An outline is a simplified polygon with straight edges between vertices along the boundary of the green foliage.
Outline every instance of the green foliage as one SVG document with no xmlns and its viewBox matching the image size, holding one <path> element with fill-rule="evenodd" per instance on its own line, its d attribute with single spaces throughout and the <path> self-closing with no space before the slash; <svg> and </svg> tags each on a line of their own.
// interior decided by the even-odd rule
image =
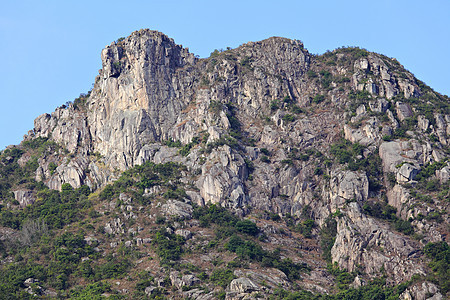
<svg viewBox="0 0 450 300">
<path fill-rule="evenodd" d="M 270 151 L 266 148 L 262 148 L 261 147 L 260 152 L 267 156 L 271 156 L 271 155 Z"/>
<path fill-rule="evenodd" d="M 39 184 L 37 184 L 34 178 L 34 173 L 38 166 L 37 155 L 33 155 L 22 168 L 18 163 L 18 161 L 24 153 L 24 151 L 18 147 L 13 147 L 4 150 L 0 154 L 0 200 L 4 201 L 8 200 L 13 202 L 13 195 L 10 190 L 12 187 L 20 185 L 25 187 L 28 189 L 32 189 Z M 54 144 L 49 142 L 45 139 L 39 138 L 21 143 L 27 146 L 23 148 L 30 149 L 35 153 L 44 152 L 46 146 L 50 147 Z"/>
<path fill-rule="evenodd" d="M 312 102 L 317 104 L 323 102 L 325 100 L 325 96 L 321 94 L 319 94 L 315 96 L 314 97 L 312 100 Z"/>
<path fill-rule="evenodd" d="M 369 179 L 369 190 L 376 191 L 383 185 L 380 183 L 382 175 L 381 160 L 376 151 L 363 157 L 364 146 L 357 143 L 352 144 L 352 143 L 346 140 L 342 140 L 335 144 L 331 145 L 330 150 L 331 154 L 335 157 L 336 161 L 341 164 L 348 164 L 348 168 L 352 171 L 364 171 Z"/>
<path fill-rule="evenodd" d="M 323 253 L 323 257 L 326 261 L 331 262 L 332 257 L 331 256 L 331 250 L 334 244 L 337 233 L 337 223 L 335 219 L 330 217 L 326 220 L 326 221 L 324 225 L 322 227 L 320 233 L 320 243 Z"/>
<path fill-rule="evenodd" d="M 234 227 L 239 220 L 239 218 L 235 216 L 230 212 L 226 209 L 220 206 L 214 204 L 212 205 L 202 207 L 194 205 L 193 216 L 194 218 L 199 220 L 202 227 L 207 227 L 211 224 L 216 224 L 222 226 Z"/>
<path fill-rule="evenodd" d="M 397 129 L 395 129 L 394 133 L 390 136 L 385 136 L 384 135 L 383 140 L 388 141 L 395 139 L 404 138 L 408 138 L 408 135 L 405 133 L 408 131 L 413 131 L 416 129 L 417 125 L 417 119 L 415 118 L 408 118 L 403 121 Z"/>
<path fill-rule="evenodd" d="M 94 269 L 94 274 L 90 277 L 92 277 L 96 280 L 107 279 L 116 279 L 123 278 L 127 273 L 131 267 L 130 261 L 125 258 L 114 258 L 111 256 L 107 258 L 107 262 L 99 265 Z"/>
<path fill-rule="evenodd" d="M 273 300 L 277 299 L 302 300 L 343 300 L 341 299 L 349 300 L 353 299 L 364 300 L 390 300 L 399 299 L 400 294 L 404 292 L 406 288 L 410 285 L 410 282 L 402 283 L 398 285 L 394 286 L 387 285 L 385 278 L 376 278 L 365 285 L 356 289 L 354 288 L 346 288 L 346 284 L 338 283 L 342 289 L 337 294 L 314 294 L 308 291 L 302 290 L 291 292 L 281 289 L 276 289 L 269 299 Z M 347 282 L 353 275 L 340 270 L 338 271 L 334 271 L 338 276 L 342 276 L 336 281 Z"/>
<path fill-rule="evenodd" d="M 262 247 L 255 242 L 250 240 L 245 241 L 235 234 L 234 234 L 225 245 L 226 250 L 236 253 L 241 260 L 248 260 L 261 262 L 264 267 L 272 267 L 277 268 L 285 273 L 290 280 L 294 280 L 299 279 L 302 272 L 308 271 L 311 269 L 304 263 L 297 264 L 290 259 L 281 259 L 279 249 L 273 252 L 269 252 L 262 249 Z"/>
<path fill-rule="evenodd" d="M 331 73 L 325 70 L 321 70 L 319 73 L 321 76 L 321 83 L 323 87 L 323 88 L 328 89 L 330 86 L 333 79 L 333 77 Z"/>
<path fill-rule="evenodd" d="M 285 273 L 287 277 L 291 280 L 296 280 L 301 278 L 301 273 L 305 272 L 309 272 L 311 270 L 309 266 L 308 267 L 306 263 L 295 263 L 290 259 L 289 258 L 283 259 L 279 259 L 279 257 L 274 257 L 271 254 L 272 258 L 276 258 L 273 260 L 269 260 L 273 263 L 273 267 L 274 267 L 280 270 Z"/>
<path fill-rule="evenodd" d="M 217 49 L 214 50 L 214 51 L 210 53 L 210 57 L 215 57 L 220 56 L 218 55 L 222 52 Z"/>
<path fill-rule="evenodd" d="M 234 137 L 239 139 L 242 138 L 241 133 L 241 125 L 239 120 L 236 116 L 236 111 L 235 106 L 230 103 L 227 104 L 228 111 L 227 115 L 226 115 L 230 124 L 230 135 Z"/>
<path fill-rule="evenodd" d="M 73 101 L 73 105 L 74 109 L 78 109 L 82 108 L 86 106 L 86 103 L 91 94 L 91 89 L 87 94 L 83 93 L 82 93 Z"/>
<path fill-rule="evenodd" d="M 225 145 L 227 145 L 234 149 L 238 149 L 237 150 L 241 149 L 241 146 L 240 146 L 238 141 L 234 137 L 230 136 L 222 136 L 221 138 L 212 143 L 207 143 L 205 151 L 208 153 L 210 153 L 214 148 L 219 147 Z"/>
<path fill-rule="evenodd" d="M 245 241 L 241 239 L 238 235 L 233 235 L 230 239 L 225 245 L 225 249 L 232 252 L 236 253 L 241 259 L 258 260 L 262 259 L 264 255 L 264 251 L 261 246 L 256 243 L 252 241 Z"/>
<path fill-rule="evenodd" d="M 315 224 L 314 220 L 310 219 L 308 219 L 297 225 L 297 230 L 303 235 L 307 238 L 311 238 L 312 236 L 312 230 L 315 225 Z"/>
<path fill-rule="evenodd" d="M 240 61 L 240 65 L 243 67 L 247 67 L 245 68 L 251 69 L 251 61 L 250 57 L 246 56 Z"/>
<path fill-rule="evenodd" d="M 141 190 L 140 195 L 145 188 L 150 188 L 155 185 L 166 186 L 173 191 L 177 191 L 177 188 L 173 186 L 173 182 L 176 182 L 181 176 L 181 171 L 187 169 L 180 164 L 172 162 L 161 164 L 157 164 L 150 162 L 146 162 L 145 164 L 134 167 L 126 171 L 112 184 L 107 185 L 99 194 L 100 199 L 104 200 L 113 198 L 121 193 L 128 191 L 133 192 L 132 186 Z M 138 197 L 139 202 L 145 200 L 139 197 Z M 179 192 L 177 196 L 183 194 L 180 189 Z"/>
<path fill-rule="evenodd" d="M 0 294 L 3 299 L 35 299 L 23 290 L 25 288 L 24 281 L 29 278 L 34 278 L 39 280 L 45 282 L 48 276 L 45 268 L 39 265 L 35 264 L 31 262 L 22 262 L 18 263 L 11 263 L 0 266 L 0 271 L 2 275 L 0 278 Z"/>
<path fill-rule="evenodd" d="M 294 116 L 290 114 L 287 114 L 283 116 L 282 119 L 283 121 L 287 122 L 291 122 L 295 121 L 295 116 Z"/>
<path fill-rule="evenodd" d="M 299 107 L 295 105 L 293 105 L 290 110 L 291 110 L 292 113 L 299 114 L 304 113 L 304 110 Z"/>
<path fill-rule="evenodd" d="M 363 207 L 363 211 L 367 214 L 376 218 L 382 219 L 385 220 L 396 220 L 397 218 L 396 213 L 397 209 L 388 204 L 384 202 L 375 202 L 369 201 L 364 203 Z"/>
<path fill-rule="evenodd" d="M 170 138 L 170 139 L 163 142 L 163 144 L 169 147 L 175 148 L 179 148 L 183 146 L 182 145 L 181 141 L 177 140 L 178 141 L 172 141 L 174 140 Z"/>
<path fill-rule="evenodd" d="M 70 299 L 79 300 L 92 300 L 105 299 L 107 298 L 101 295 L 108 292 L 111 292 L 111 286 L 109 283 L 103 282 L 94 282 L 96 283 L 89 284 L 83 287 L 81 285 L 70 292 Z"/>
<path fill-rule="evenodd" d="M 157 232 L 155 236 L 154 243 L 156 247 L 156 254 L 160 257 L 162 265 L 171 262 L 169 261 L 174 261 L 179 260 L 183 251 L 182 245 L 183 247 L 185 241 L 183 237 L 178 235 L 168 233 L 163 227 L 161 230 Z"/>
<path fill-rule="evenodd" d="M 349 284 L 351 284 L 355 278 L 355 274 L 351 274 L 344 270 L 342 270 L 338 267 L 337 263 L 333 264 L 328 263 L 327 267 L 328 271 L 336 278 L 338 288 L 342 290 L 343 289 L 348 289 Z"/>
<path fill-rule="evenodd" d="M 270 163 L 271 162 L 269 158 L 265 155 L 262 155 L 260 158 L 261 162 L 268 163 Z"/>
<path fill-rule="evenodd" d="M 444 241 L 440 241 L 442 242 L 429 243 L 425 246 L 424 251 L 427 256 L 432 260 L 430 266 L 434 273 L 435 281 L 438 283 L 442 293 L 445 294 L 450 291 L 450 246 Z"/>
<path fill-rule="evenodd" d="M 185 191 L 185 190 L 181 188 L 173 189 L 173 187 L 169 187 L 169 188 L 163 195 L 164 198 L 169 199 L 184 200 L 182 199 L 188 198 L 188 196 Z"/>
<path fill-rule="evenodd" d="M 407 235 L 410 235 L 414 233 L 414 229 L 409 220 L 407 221 L 401 219 L 396 216 L 396 211 L 397 213 L 397 209 L 384 202 L 373 202 L 369 201 L 363 204 L 363 211 L 367 214 L 374 217 L 381 219 L 386 220 L 391 223 L 394 229 L 403 233 Z"/>
<path fill-rule="evenodd" d="M 57 166 L 54 162 L 51 162 L 48 167 L 49 171 L 50 169 L 50 173 L 52 176 L 55 170 L 56 170 Z"/>
<path fill-rule="evenodd" d="M 275 100 L 271 101 L 270 105 L 270 109 L 273 110 L 277 110 L 279 107 L 279 100 Z"/>
<path fill-rule="evenodd" d="M 255 223 L 249 220 L 240 220 L 239 222 L 238 220 L 234 226 L 238 231 L 249 235 L 256 236 L 259 232 L 259 230 Z"/>
<path fill-rule="evenodd" d="M 209 278 L 211 282 L 218 286 L 220 286 L 225 289 L 233 279 L 237 278 L 236 277 L 231 269 L 226 269 L 220 268 L 214 270 Z"/>
<path fill-rule="evenodd" d="M 91 203 L 80 189 L 75 190 L 69 185 L 64 185 L 62 191 L 60 192 L 54 190 L 44 189 L 38 192 L 37 195 L 38 201 L 31 205 L 25 207 L 23 211 L 16 211 L 2 210 L 0 213 L 0 224 L 16 229 L 20 227 L 20 225 L 28 219 L 40 220 L 46 223 L 50 229 L 61 228 L 65 225 L 76 221 L 85 214 L 87 210 L 91 207 Z"/>
<path fill-rule="evenodd" d="M 447 160 L 443 160 L 438 162 L 429 163 L 423 166 L 420 171 L 417 175 L 415 179 L 418 181 L 420 181 L 424 182 L 429 178 L 435 175 L 436 171 L 441 169 L 447 165 Z"/>
<path fill-rule="evenodd" d="M 306 73 L 309 79 L 317 78 L 318 77 L 317 73 L 313 72 L 315 71 L 309 70 L 308 69 L 307 73 Z"/>
<path fill-rule="evenodd" d="M 193 217 L 199 220 L 201 226 L 209 226 L 212 224 L 216 224 L 220 226 L 216 231 L 216 235 L 217 239 L 228 239 L 223 248 L 229 251 L 237 254 L 240 259 L 244 261 L 248 260 L 252 261 L 261 262 L 263 265 L 278 268 L 284 272 L 291 279 L 298 279 L 301 273 L 310 269 L 304 264 L 296 264 L 289 260 L 280 259 L 279 252 L 270 252 L 266 251 L 256 242 L 249 239 L 243 240 L 238 233 L 244 234 L 248 236 L 258 236 L 259 230 L 255 223 L 249 220 L 240 220 L 226 209 L 215 205 L 211 205 L 204 207 L 194 206 Z"/>
</svg>

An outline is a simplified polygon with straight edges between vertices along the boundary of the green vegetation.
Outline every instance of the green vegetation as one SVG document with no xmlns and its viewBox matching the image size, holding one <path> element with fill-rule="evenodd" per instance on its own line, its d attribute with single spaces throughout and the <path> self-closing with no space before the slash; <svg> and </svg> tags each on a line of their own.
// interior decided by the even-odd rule
<svg viewBox="0 0 450 300">
<path fill-rule="evenodd" d="M 304 263 L 295 263 L 289 259 L 281 259 L 279 250 L 272 252 L 266 251 L 255 241 L 248 238 L 255 237 L 259 234 L 259 229 L 254 223 L 249 220 L 240 220 L 224 208 L 215 205 L 211 205 L 206 207 L 194 207 L 193 217 L 200 221 L 201 226 L 207 227 L 213 224 L 220 226 L 216 231 L 216 240 L 213 244 L 217 245 L 221 240 L 225 240 L 224 248 L 229 251 L 237 254 L 240 259 L 246 261 L 246 260 L 258 262 L 264 266 L 277 268 L 284 272 L 291 280 L 299 279 L 301 273 L 310 270 L 308 266 Z M 243 240 L 242 235 L 247 238 Z"/>
<path fill-rule="evenodd" d="M 427 256 L 432 260 L 430 266 L 434 273 L 432 280 L 438 284 L 441 290 L 444 295 L 450 291 L 450 246 L 444 241 L 440 241 L 442 242 L 429 243 L 425 246 L 424 251 Z"/>
<path fill-rule="evenodd" d="M 313 78 L 317 78 L 318 77 L 317 73 L 311 70 L 308 70 L 307 73 L 308 78 L 313 79 Z"/>
<path fill-rule="evenodd" d="M 219 268 L 214 270 L 209 278 L 211 282 L 218 286 L 221 286 L 224 290 L 230 282 L 237 277 L 233 274 L 233 270 L 229 269 L 223 269 Z"/>
<path fill-rule="evenodd" d="M 155 236 L 154 243 L 156 246 L 156 251 L 161 260 L 161 264 L 165 264 L 169 263 L 173 261 L 179 260 L 183 251 L 182 247 L 185 241 L 184 238 L 178 235 L 168 233 L 163 227 L 159 232 L 157 232 Z"/>
<path fill-rule="evenodd" d="M 297 225 L 297 231 L 299 231 L 303 236 L 307 238 L 311 238 L 312 236 L 312 230 L 315 225 L 315 224 L 314 220 L 310 219 L 305 220 Z"/>
<path fill-rule="evenodd" d="M 403 283 L 395 286 L 386 285 L 386 279 L 383 277 L 369 281 L 367 285 L 357 288 L 347 288 L 341 289 L 338 293 L 330 295 L 314 294 L 305 290 L 301 290 L 293 292 L 290 292 L 280 288 L 275 291 L 268 299 L 273 300 L 289 299 L 302 300 L 329 300 L 356 299 L 361 300 L 384 299 L 399 299 L 400 293 L 401 295 L 412 282 Z M 336 281 L 347 281 L 352 275 L 349 276 L 344 273 L 340 273 L 336 275 L 341 277 Z M 340 283 L 342 288 L 346 285 Z"/>
<path fill-rule="evenodd" d="M 80 94 L 78 98 L 76 98 L 73 102 L 73 106 L 75 110 L 83 108 L 86 106 L 86 103 L 89 98 L 91 94 L 91 89 L 87 94 L 83 93 Z"/>
<path fill-rule="evenodd" d="M 379 190 L 382 185 L 381 182 L 382 173 L 381 164 L 381 160 L 377 153 L 378 151 L 368 154 L 364 158 L 364 146 L 357 143 L 352 144 L 352 143 L 344 139 L 339 142 L 330 146 L 331 153 L 335 158 L 336 161 L 341 164 L 348 164 L 348 169 L 352 171 L 361 171 L 365 172 L 368 178 L 369 182 L 369 189 L 373 191 Z"/>
<path fill-rule="evenodd" d="M 407 235 L 410 235 L 414 233 L 414 229 L 410 222 L 411 221 L 406 221 L 401 219 L 396 216 L 397 209 L 391 206 L 385 202 L 373 202 L 369 201 L 363 204 L 363 211 L 367 214 L 374 217 L 388 221 L 392 225 L 394 229 L 403 233 Z"/>
<path fill-rule="evenodd" d="M 38 200 L 32 205 L 25 207 L 25 209 L 21 211 L 15 211 L 4 209 L 0 210 L 0 224 L 3 226 L 10 227 L 14 229 L 19 229 L 26 220 L 39 220 L 45 222 L 50 229 L 62 228 L 63 226 L 76 221 L 91 207 L 91 203 L 87 198 L 86 193 L 86 189 L 82 188 L 77 189 L 73 189 L 70 185 L 66 184 L 63 188 L 61 192 L 44 188 L 37 192 L 37 196 Z"/>
<path fill-rule="evenodd" d="M 333 79 L 333 77 L 331 73 L 325 70 L 322 70 L 319 72 L 320 76 L 320 80 L 323 88 L 328 89 L 330 88 L 331 83 Z"/>
<path fill-rule="evenodd" d="M 246 56 L 240 61 L 240 65 L 243 67 L 247 68 L 251 70 L 252 69 L 251 66 L 251 61 L 250 57 Z"/>
<path fill-rule="evenodd" d="M 110 284 L 106 282 L 94 282 L 96 283 L 89 284 L 83 287 L 83 286 L 76 287 L 75 289 L 70 292 L 70 299 L 79 300 L 95 300 L 106 299 L 102 294 L 107 293 L 111 294 L 113 291 Z M 118 295 L 112 295 L 107 299 L 125 299 L 125 297 Z"/>
<path fill-rule="evenodd" d="M 323 102 L 325 100 L 325 96 L 321 94 L 319 94 L 315 96 L 312 100 L 312 102 L 317 104 Z"/>
<path fill-rule="evenodd" d="M 323 253 L 323 257 L 326 261 L 331 262 L 331 250 L 334 244 L 337 233 L 337 223 L 335 219 L 330 216 L 322 227 L 320 233 L 320 243 Z"/>
<path fill-rule="evenodd" d="M 294 116 L 290 114 L 287 114 L 283 116 L 282 119 L 284 121 L 288 123 L 289 122 L 291 122 L 295 121 L 295 116 Z"/>
<path fill-rule="evenodd" d="M 183 194 L 179 189 L 177 192 L 177 180 L 181 178 L 181 174 L 180 171 L 185 170 L 186 167 L 176 163 L 172 162 L 161 164 L 155 164 L 151 162 L 146 162 L 145 164 L 133 167 L 133 168 L 126 171 L 113 183 L 106 186 L 99 194 L 100 199 L 111 199 L 119 194 L 127 191 L 133 195 L 136 200 L 142 204 L 144 204 L 146 200 L 142 196 L 144 189 L 157 185 L 163 186 L 168 189 L 168 199 L 173 195 L 176 199 Z M 136 192 L 134 188 L 139 188 L 139 192 Z"/>
<path fill-rule="evenodd" d="M 10 190 L 13 187 L 19 186 L 23 188 L 32 190 L 37 186 L 41 186 L 41 184 L 37 183 L 34 178 L 34 173 L 38 167 L 38 158 L 44 155 L 57 151 L 62 148 L 53 141 L 50 141 L 46 138 L 39 137 L 31 140 L 23 141 L 21 147 L 14 147 L 6 149 L 0 153 L 0 200 L 8 202 L 8 201 L 13 202 L 13 195 Z M 27 150 L 30 151 L 30 156 L 22 167 L 19 165 L 18 161 Z"/>
</svg>

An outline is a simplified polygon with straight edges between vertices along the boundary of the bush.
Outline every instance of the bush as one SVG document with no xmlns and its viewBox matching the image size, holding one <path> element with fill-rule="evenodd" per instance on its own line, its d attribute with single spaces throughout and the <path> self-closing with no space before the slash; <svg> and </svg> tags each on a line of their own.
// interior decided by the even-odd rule
<svg viewBox="0 0 450 300">
<path fill-rule="evenodd" d="M 249 220 L 242 220 L 244 221 L 240 221 L 236 222 L 235 227 L 237 230 L 241 232 L 249 235 L 256 236 L 259 232 L 259 230 L 255 223 Z"/>
<path fill-rule="evenodd" d="M 313 98 L 312 102 L 317 104 L 323 102 L 325 100 L 325 96 L 323 95 L 317 94 L 319 95 L 317 95 Z"/>
<path fill-rule="evenodd" d="M 169 234 L 163 227 L 159 232 L 157 232 L 155 236 L 154 243 L 156 246 L 156 253 L 160 258 L 162 264 L 167 263 L 170 261 L 174 261 L 179 260 L 183 251 L 182 247 L 185 241 L 183 237 L 178 235 L 173 234 Z"/>
<path fill-rule="evenodd" d="M 291 122 L 295 121 L 295 117 L 294 116 L 290 114 L 287 114 L 283 116 L 282 119 L 283 121 L 287 122 Z"/>
<path fill-rule="evenodd" d="M 242 240 L 239 236 L 233 235 L 230 239 L 225 245 L 225 249 L 235 253 L 242 259 L 259 260 L 264 256 L 264 252 L 261 246 L 252 241 L 246 241 Z"/>
<path fill-rule="evenodd" d="M 329 217 L 326 221 L 324 225 L 322 227 L 320 233 L 320 243 L 323 253 L 323 257 L 326 261 L 331 262 L 332 257 L 331 256 L 331 250 L 334 244 L 336 235 L 337 233 L 337 222 L 333 218 Z"/>
<path fill-rule="evenodd" d="M 260 152 L 267 156 L 270 156 L 271 155 L 270 151 L 266 148 L 262 148 L 261 147 Z"/>
<path fill-rule="evenodd" d="M 232 280 L 236 278 L 236 277 L 231 269 L 217 269 L 212 272 L 212 273 L 210 277 L 210 281 L 216 285 L 220 286 L 225 289 L 230 283 Z"/>
<path fill-rule="evenodd" d="M 308 69 L 307 74 L 308 78 L 313 79 L 313 78 L 317 78 L 318 77 L 317 73 L 313 72 L 315 71 L 309 70 Z"/>
<path fill-rule="evenodd" d="M 264 156 L 261 156 L 260 160 L 262 161 L 260 162 L 269 163 L 270 163 L 270 160 L 267 156 L 263 155 Z"/>
<path fill-rule="evenodd" d="M 321 76 L 321 83 L 324 88 L 327 89 L 329 88 L 332 81 L 332 74 L 329 72 L 325 70 L 321 70 L 319 73 Z"/>
<path fill-rule="evenodd" d="M 445 294 L 450 291 L 450 246 L 444 241 L 440 241 L 442 242 L 429 243 L 424 247 L 424 251 L 427 256 L 432 260 L 430 266 L 434 272 L 434 274 L 443 294 Z"/>
<path fill-rule="evenodd" d="M 312 230 L 315 224 L 313 220 L 311 219 L 307 219 L 297 226 L 298 231 L 302 234 L 307 238 L 311 238 L 312 236 Z"/>
</svg>

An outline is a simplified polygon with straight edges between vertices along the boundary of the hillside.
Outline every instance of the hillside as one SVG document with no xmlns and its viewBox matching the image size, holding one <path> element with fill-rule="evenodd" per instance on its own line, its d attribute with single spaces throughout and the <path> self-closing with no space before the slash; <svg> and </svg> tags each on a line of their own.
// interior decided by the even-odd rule
<svg viewBox="0 0 450 300">
<path fill-rule="evenodd" d="M 215 50 L 208 59 L 200 59 L 159 31 L 140 30 L 107 46 L 101 53 L 102 65 L 92 90 L 51 113 L 39 116 L 20 145 L 7 147 L 0 155 L 0 242 L 1 264 L 0 293 L 11 299 L 33 297 L 88 299 L 107 297 L 114 299 L 255 299 L 444 299 L 450 288 L 448 269 L 450 251 L 447 242 L 449 228 L 450 128 L 450 98 L 434 91 L 404 68 L 397 60 L 358 48 L 342 48 L 320 55 L 311 55 L 300 41 L 276 37 L 245 44 L 235 49 Z"/>
</svg>

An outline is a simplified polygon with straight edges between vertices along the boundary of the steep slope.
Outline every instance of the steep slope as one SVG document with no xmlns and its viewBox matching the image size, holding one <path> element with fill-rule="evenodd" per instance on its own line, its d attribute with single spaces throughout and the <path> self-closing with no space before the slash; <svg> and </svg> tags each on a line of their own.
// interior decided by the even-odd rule
<svg viewBox="0 0 450 300">
<path fill-rule="evenodd" d="M 150 272 L 155 280 L 147 284 L 168 295 L 185 297 L 188 290 L 197 290 L 187 296 L 194 298 L 214 297 L 223 293 L 216 287 L 223 286 L 227 299 L 240 299 L 257 294 L 282 298 L 278 285 L 291 292 L 301 288 L 314 292 L 332 292 L 353 286 L 386 288 L 369 280 L 381 278 L 388 284 L 403 284 L 402 288 L 384 292 L 421 299 L 432 293 L 437 300 L 450 288 L 440 268 L 428 269 L 429 258 L 439 261 L 436 252 L 449 253 L 445 241 L 448 230 L 450 108 L 448 97 L 436 93 L 402 67 L 396 60 L 358 48 L 343 48 L 318 56 L 310 54 L 299 41 L 275 37 L 224 51 L 214 51 L 208 59 L 199 59 L 162 33 L 141 29 L 102 50 L 102 67 L 92 90 L 74 101 L 36 119 L 34 128 L 19 146 L 6 149 L 2 154 L 2 225 L 22 230 L 26 219 L 43 221 L 53 229 L 76 230 L 76 218 L 98 230 L 83 233 L 101 244 L 100 253 L 111 254 L 121 242 L 142 250 L 148 228 L 153 233 L 153 250 L 166 268 L 160 270 L 153 264 L 138 267 Z M 57 196 L 42 185 L 60 191 L 58 197 L 82 214 L 75 216 L 56 213 L 65 220 L 56 223 L 40 208 Z M 183 259 L 195 266 L 189 280 L 172 272 L 180 255 L 161 256 L 161 249 L 178 246 L 184 249 Z M 210 219 L 218 206 L 230 209 L 235 215 L 219 210 L 228 217 L 224 223 L 211 219 L 212 229 L 205 229 L 205 214 Z M 224 270 L 212 261 L 220 255 L 230 268 Z M 202 290 L 198 281 L 203 272 L 210 280 Z M 221 284 L 213 279 L 215 275 L 234 279 Z M 246 223 L 235 216 L 250 218 L 257 226 Z M 215 235 L 215 242 L 212 246 L 202 240 Z M 126 256 L 137 265 L 141 256 Z M 71 271 L 70 284 L 80 283 Z M 164 244 L 161 234 L 175 244 Z M 157 234 L 162 223 L 169 228 Z M 234 256 L 243 261 L 233 266 Z M 202 252 L 209 252 L 208 258 L 200 258 Z M 116 278 L 96 276 L 94 280 Z M 67 291 L 67 284 L 55 288 Z M 164 273 L 170 277 L 163 285 Z M 89 220 L 82 217 L 89 210 Z"/>
</svg>

